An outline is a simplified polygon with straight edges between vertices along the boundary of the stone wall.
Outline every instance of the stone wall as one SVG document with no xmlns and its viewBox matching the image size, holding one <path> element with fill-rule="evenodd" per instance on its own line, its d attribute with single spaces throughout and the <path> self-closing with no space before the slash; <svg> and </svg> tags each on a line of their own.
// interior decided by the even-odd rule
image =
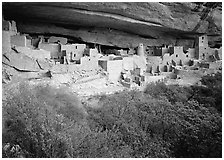
<svg viewBox="0 0 224 160">
<path fill-rule="evenodd" d="M 28 42 L 30 41 L 27 41 L 27 39 L 25 35 L 14 35 L 12 36 L 11 37 L 11 43 L 14 47 L 15 44 L 15 46 L 19 46 L 26 47 Z"/>
<path fill-rule="evenodd" d="M 140 68 L 145 71 L 146 71 L 147 67 L 146 57 L 144 56 L 140 56 L 134 55 L 133 58 L 134 68 Z"/>
<path fill-rule="evenodd" d="M 52 73 L 60 74 L 67 73 L 73 73 L 81 68 L 81 65 L 77 64 L 63 65 L 65 64 L 55 64 L 57 65 L 53 65 L 51 69 Z"/>
<path fill-rule="evenodd" d="M 49 43 L 57 43 L 58 41 L 62 44 L 64 45 L 67 44 L 67 38 L 62 37 L 58 37 L 52 36 L 49 38 Z"/>
<path fill-rule="evenodd" d="M 98 51 L 95 47 L 94 49 L 89 49 L 89 56 L 92 57 L 97 57 L 98 53 Z"/>
<path fill-rule="evenodd" d="M 133 57 L 123 57 L 123 69 L 126 70 L 133 70 L 134 68 Z"/>
<path fill-rule="evenodd" d="M 153 53 L 154 51 L 153 55 L 158 56 L 162 56 L 166 53 L 169 53 L 169 48 L 167 47 L 163 47 L 159 48 L 154 48 L 154 49 Z"/>
<path fill-rule="evenodd" d="M 155 76 L 151 76 L 146 74 L 145 77 L 145 82 L 146 84 L 154 82 L 152 83 L 154 83 L 158 81 L 161 81 L 165 79 L 166 77 L 166 75 Z"/>
<path fill-rule="evenodd" d="M 101 59 L 98 61 L 98 65 L 103 69 L 106 71 L 107 71 L 107 60 L 103 59 Z"/>
<path fill-rule="evenodd" d="M 116 82 L 120 79 L 122 68 L 122 60 L 115 60 L 113 61 L 107 61 L 107 71 L 109 75 L 108 76 L 109 80 L 115 82 Z"/>
<path fill-rule="evenodd" d="M 51 56 L 51 58 L 57 58 L 55 59 L 59 58 L 61 49 L 59 44 L 54 44 L 40 43 L 39 46 L 39 48 L 50 52 Z"/>
<path fill-rule="evenodd" d="M 187 54 L 188 54 L 190 58 L 196 58 L 196 52 L 195 48 L 190 48 L 187 50 Z"/>
<path fill-rule="evenodd" d="M 2 30 L 9 31 L 11 30 L 11 23 L 8 21 L 3 20 L 2 23 Z"/>
<path fill-rule="evenodd" d="M 2 30 L 6 31 L 10 31 L 11 33 L 11 35 L 16 35 L 17 34 L 17 30 L 16 23 L 15 21 L 7 21 L 3 20 L 2 23 Z"/>
<path fill-rule="evenodd" d="M 184 53 L 183 51 L 183 47 L 181 46 L 176 46 L 174 47 L 170 47 L 170 51 L 171 55 L 170 55 L 172 60 L 177 64 L 175 65 L 186 65 L 188 64 L 190 60 L 190 56 L 189 53 Z"/>
<path fill-rule="evenodd" d="M 148 57 L 147 72 L 151 73 L 152 72 L 157 72 L 158 71 L 157 67 L 161 64 L 162 64 L 162 58 L 159 56 L 152 56 Z"/>
<path fill-rule="evenodd" d="M 98 68 L 98 58 L 96 57 L 90 57 L 84 56 L 86 57 L 81 57 L 80 62 L 81 62 L 81 66 L 83 70 L 94 70 Z"/>
<path fill-rule="evenodd" d="M 71 54 L 71 59 L 69 60 L 73 61 L 77 61 L 80 60 L 81 57 L 83 57 L 83 53 L 86 47 L 86 45 L 84 44 L 69 44 L 65 45 L 61 45 L 61 51 L 65 51 L 67 55 L 68 54 Z"/>
<path fill-rule="evenodd" d="M 10 31 L 4 31 L 3 29 L 2 34 L 2 54 L 9 52 L 10 52 L 11 48 L 11 37 L 10 39 L 11 34 Z"/>
</svg>

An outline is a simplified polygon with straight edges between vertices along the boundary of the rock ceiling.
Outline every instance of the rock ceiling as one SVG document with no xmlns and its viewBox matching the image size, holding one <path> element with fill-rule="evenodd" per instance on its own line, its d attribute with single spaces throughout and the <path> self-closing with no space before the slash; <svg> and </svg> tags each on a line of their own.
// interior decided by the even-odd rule
<svg viewBox="0 0 224 160">
<path fill-rule="evenodd" d="M 147 45 L 155 46 L 165 44 L 174 44 L 178 41 L 189 39 L 189 41 L 198 35 L 206 33 L 212 35 L 217 35 L 213 40 L 216 41 L 220 41 L 221 37 L 221 23 L 222 13 L 221 9 L 217 7 L 209 11 L 205 6 L 201 6 L 200 10 L 194 10 L 198 6 L 194 3 L 149 3 L 143 2 L 139 3 L 135 2 L 106 2 L 64 3 L 58 2 L 56 3 L 3 3 L 3 17 L 7 20 L 16 20 L 18 31 L 23 33 L 42 34 L 53 34 L 71 37 L 73 37 L 82 41 L 86 42 L 119 47 L 124 48 L 136 47 L 141 42 Z"/>
</svg>

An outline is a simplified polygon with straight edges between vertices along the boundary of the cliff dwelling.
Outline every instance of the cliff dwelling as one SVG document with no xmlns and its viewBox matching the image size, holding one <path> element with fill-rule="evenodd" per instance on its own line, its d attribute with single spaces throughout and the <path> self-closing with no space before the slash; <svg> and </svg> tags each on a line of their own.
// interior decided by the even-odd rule
<svg viewBox="0 0 224 160">
<path fill-rule="evenodd" d="M 106 15 L 115 18 L 118 23 L 112 25 L 112 21 L 102 15 L 96 18 L 91 18 L 95 13 L 88 14 L 91 24 L 85 24 L 74 15 L 71 19 L 68 15 L 64 15 L 63 8 L 58 7 L 62 14 L 57 17 L 57 23 L 53 23 L 55 18 L 51 11 L 51 3 L 47 6 L 42 6 L 42 3 L 4 3 L 3 7 L 4 15 L 2 31 L 3 41 L 3 56 L 4 54 L 3 64 L 11 67 L 20 72 L 25 71 L 28 79 L 39 79 L 45 77 L 50 71 L 52 81 L 54 80 L 72 85 L 85 83 L 97 80 L 102 81 L 103 85 L 112 87 L 117 86 L 130 89 L 143 87 L 152 82 L 161 81 L 168 81 L 173 79 L 177 82 L 189 76 L 187 73 L 199 71 L 203 68 L 207 68 L 209 71 L 220 70 L 220 66 L 222 59 L 222 48 L 220 43 L 216 43 L 216 47 L 211 45 L 219 34 L 215 36 L 209 33 L 192 31 L 186 28 L 181 29 L 176 26 L 176 28 L 162 27 L 162 25 L 146 23 L 139 20 L 132 23 L 133 19 L 125 18 L 121 20 L 119 16 L 111 14 Z M 74 9 L 74 11 L 85 19 L 87 15 L 82 10 Z M 40 7 L 45 7 L 50 10 L 39 15 Z M 14 59 L 18 58 L 24 61 L 13 63 L 10 58 Z M 20 7 L 31 7 L 20 12 Z M 105 22 L 103 26 L 99 25 L 101 20 Z M 47 21 L 43 20 L 45 16 L 50 18 Z M 123 28 L 122 23 L 130 27 Z M 66 25 L 62 19 L 68 22 Z M 37 24 L 38 19 L 42 21 Z M 15 73 L 11 73 L 11 78 Z M 66 10 L 68 12 L 71 14 L 70 10 Z M 32 20 L 36 18 L 36 22 Z M 152 30 L 152 32 L 147 31 Z"/>
</svg>

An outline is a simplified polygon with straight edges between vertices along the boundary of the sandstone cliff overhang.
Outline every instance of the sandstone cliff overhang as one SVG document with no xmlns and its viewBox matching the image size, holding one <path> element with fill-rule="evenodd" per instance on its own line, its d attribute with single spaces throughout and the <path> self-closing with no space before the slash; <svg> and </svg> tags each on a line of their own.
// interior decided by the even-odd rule
<svg viewBox="0 0 224 160">
<path fill-rule="evenodd" d="M 221 12 L 220 8 L 216 8 L 209 10 L 204 6 L 202 6 L 202 11 L 193 10 L 197 7 L 195 3 L 170 3 L 122 2 L 115 2 L 73 3 L 68 2 L 64 3 L 13 3 L 3 3 L 3 15 L 6 20 L 15 20 L 17 23 L 18 31 L 26 33 L 49 34 L 55 34 L 72 37 L 79 39 L 86 42 L 102 44 L 103 45 L 116 46 L 124 48 L 136 47 L 139 42 L 149 45 L 175 44 L 177 39 L 193 39 L 198 35 L 206 33 L 213 35 L 221 35 Z"/>
</svg>

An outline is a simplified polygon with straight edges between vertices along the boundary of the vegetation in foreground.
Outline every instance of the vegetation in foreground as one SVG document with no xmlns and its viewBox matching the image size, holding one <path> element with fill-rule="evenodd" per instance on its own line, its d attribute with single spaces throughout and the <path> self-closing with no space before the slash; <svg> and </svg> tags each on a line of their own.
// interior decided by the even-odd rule
<svg viewBox="0 0 224 160">
<path fill-rule="evenodd" d="M 80 157 L 92 157 L 90 158 L 111 157 L 119 158 L 126 157 L 156 157 L 154 158 L 167 157 L 222 157 L 222 121 L 221 116 L 222 102 L 221 98 L 222 92 L 221 85 L 222 77 L 219 73 L 214 76 L 205 76 L 202 80 L 203 86 L 184 87 L 176 86 L 167 86 L 163 83 L 152 84 L 147 87 L 144 93 L 135 91 L 118 93 L 113 95 L 99 97 L 99 107 L 93 107 L 81 104 L 76 96 L 63 89 L 57 89 L 46 86 L 38 86 L 32 89 L 28 88 L 26 84 L 20 85 L 20 93 L 14 93 L 10 99 L 3 103 L 3 125 L 2 130 L 3 146 L 2 144 L 3 157 Z"/>
</svg>

